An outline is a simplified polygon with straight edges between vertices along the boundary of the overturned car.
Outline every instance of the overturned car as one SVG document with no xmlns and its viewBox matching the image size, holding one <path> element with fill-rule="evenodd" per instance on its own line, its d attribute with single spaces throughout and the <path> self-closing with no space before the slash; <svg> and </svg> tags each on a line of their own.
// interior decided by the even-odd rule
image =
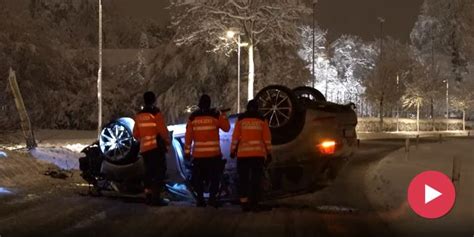
<svg viewBox="0 0 474 237">
<path fill-rule="evenodd" d="M 254 97 L 259 103 L 261 112 L 268 121 L 272 132 L 273 162 L 266 170 L 264 185 L 266 199 L 272 199 L 314 192 L 328 185 L 349 160 L 353 153 L 357 144 L 355 128 L 357 124 L 357 117 L 352 105 L 340 105 L 326 101 L 324 97 L 318 90 L 308 87 L 300 87 L 292 90 L 283 86 L 273 85 L 263 89 Z M 142 181 L 144 173 L 142 160 L 139 154 L 139 143 L 132 136 L 134 121 L 129 118 L 121 118 L 106 125 L 103 129 L 97 142 L 85 148 L 83 152 L 86 156 L 80 159 L 80 164 L 83 178 L 93 185 L 95 190 L 119 192 L 125 194 L 137 194 L 143 190 Z M 166 183 L 167 191 L 177 198 L 190 200 L 194 199 L 195 195 L 190 185 L 191 173 L 191 164 L 184 159 L 184 148 L 185 124 L 168 126 L 172 143 L 172 149 L 167 154 L 167 173 L 168 177 Z M 236 161 L 230 158 L 230 145 L 233 128 L 238 116 L 230 116 L 231 130 L 227 134 L 221 131 L 220 136 L 224 163 L 219 194 L 221 200 L 238 200 L 237 185 L 237 178 Z"/>
</svg>

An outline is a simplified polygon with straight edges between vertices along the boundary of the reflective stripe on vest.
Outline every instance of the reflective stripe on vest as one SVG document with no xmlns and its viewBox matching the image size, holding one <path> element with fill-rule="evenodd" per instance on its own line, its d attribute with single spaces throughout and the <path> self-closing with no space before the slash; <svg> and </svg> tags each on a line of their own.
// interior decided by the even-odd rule
<svg viewBox="0 0 474 237">
<path fill-rule="evenodd" d="M 215 157 L 221 155 L 220 143 L 219 138 L 219 123 L 217 119 L 211 116 L 198 116 L 190 123 L 192 124 L 193 140 L 192 146 L 186 146 L 184 151 L 188 154 L 191 153 L 194 158 L 200 158 Z"/>
<path fill-rule="evenodd" d="M 215 126 L 203 126 L 195 125 L 197 126 L 193 128 L 193 131 L 210 131 L 215 130 L 218 128 Z"/>
<path fill-rule="evenodd" d="M 156 123 L 138 123 L 138 126 L 141 127 L 156 127 L 157 126 Z"/>
<path fill-rule="evenodd" d="M 239 151 L 240 152 L 255 151 L 263 151 L 263 148 L 261 147 L 251 146 L 253 147 L 243 147 L 239 148 L 238 152 Z"/>
<path fill-rule="evenodd" d="M 220 151 L 220 147 L 205 147 L 203 148 L 199 147 L 195 147 L 194 150 L 194 152 L 216 152 Z"/>
<path fill-rule="evenodd" d="M 219 145 L 219 142 L 217 141 L 209 141 L 207 142 L 194 142 L 194 145 L 197 146 L 208 146 L 215 145 Z"/>
<path fill-rule="evenodd" d="M 147 150 L 155 148 L 157 144 L 156 137 L 157 136 L 143 136 L 141 139 L 141 146 L 142 150 Z"/>
<path fill-rule="evenodd" d="M 259 124 L 245 124 L 245 122 L 242 126 L 242 129 L 245 130 L 261 130 L 263 129 L 261 125 Z"/>
</svg>

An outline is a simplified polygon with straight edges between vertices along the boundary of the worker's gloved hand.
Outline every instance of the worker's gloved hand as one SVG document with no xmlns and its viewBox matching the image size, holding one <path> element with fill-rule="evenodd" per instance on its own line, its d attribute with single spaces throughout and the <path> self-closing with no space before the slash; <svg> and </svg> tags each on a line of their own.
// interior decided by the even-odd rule
<svg viewBox="0 0 474 237">
<path fill-rule="evenodd" d="M 266 167 L 268 167 L 272 161 L 273 159 L 271 154 L 268 154 L 265 160 L 264 165 Z"/>
<path fill-rule="evenodd" d="M 232 159 L 235 159 L 236 157 L 236 152 L 234 151 L 232 151 L 230 155 L 231 160 Z"/>
<path fill-rule="evenodd" d="M 191 161 L 191 155 L 189 154 L 185 154 L 184 156 L 185 160 L 190 161 Z"/>
</svg>

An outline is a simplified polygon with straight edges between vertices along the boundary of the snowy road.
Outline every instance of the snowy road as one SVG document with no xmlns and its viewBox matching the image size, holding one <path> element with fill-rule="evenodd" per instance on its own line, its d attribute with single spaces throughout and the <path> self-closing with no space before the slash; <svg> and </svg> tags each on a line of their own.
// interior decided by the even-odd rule
<svg viewBox="0 0 474 237">
<path fill-rule="evenodd" d="M 36 164 L 26 157 L 18 156 L 15 162 L 20 164 L 0 165 L 11 175 L 26 166 L 30 171 L 15 177 L 25 181 L 8 194 L 0 195 L 0 237 L 19 236 L 65 236 L 225 236 L 394 236 L 392 231 L 380 216 L 380 211 L 373 209 L 365 194 L 364 176 L 380 159 L 404 145 L 404 140 L 362 141 L 360 150 L 333 185 L 317 193 L 268 203 L 274 207 L 270 212 L 243 214 L 237 206 L 227 205 L 218 210 L 210 208 L 198 209 L 187 203 L 172 203 L 170 207 L 158 208 L 150 208 L 136 200 L 128 199 L 84 197 L 77 193 L 85 192 L 84 187 L 79 187 L 74 184 L 82 182 L 77 174 L 67 180 L 55 180 L 37 173 L 45 168 L 45 164 Z M 420 142 L 435 142 L 436 140 L 424 139 Z M 0 178 L 0 186 L 6 185 Z"/>
</svg>

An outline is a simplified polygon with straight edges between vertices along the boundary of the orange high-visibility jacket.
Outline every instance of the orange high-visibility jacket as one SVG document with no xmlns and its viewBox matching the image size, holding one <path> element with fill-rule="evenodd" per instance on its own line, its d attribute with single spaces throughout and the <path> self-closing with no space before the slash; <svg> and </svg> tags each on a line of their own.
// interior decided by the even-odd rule
<svg viewBox="0 0 474 237">
<path fill-rule="evenodd" d="M 188 155 L 192 154 L 193 157 L 198 159 L 203 158 L 217 157 L 222 156 L 220 145 L 219 128 L 226 132 L 230 131 L 230 124 L 228 119 L 225 114 L 219 114 L 219 112 L 213 111 L 206 111 L 198 110 L 190 116 L 189 120 L 186 127 L 185 142 L 185 154 Z"/>
<path fill-rule="evenodd" d="M 271 151 L 272 147 L 271 140 L 271 134 L 268 123 L 264 119 L 257 116 L 245 116 L 245 113 L 244 116 L 240 117 L 236 124 L 233 132 L 232 141 L 231 152 L 237 152 L 237 159 L 245 158 L 256 157 L 261 157 L 265 158 Z"/>
<path fill-rule="evenodd" d="M 157 136 L 160 136 L 164 141 L 167 147 L 168 147 L 170 143 L 169 138 L 169 132 L 166 127 L 164 118 L 158 109 L 148 109 L 146 108 L 135 116 L 135 125 L 133 131 L 133 135 L 136 139 L 140 141 L 140 149 L 141 153 L 149 151 L 157 148 Z"/>
</svg>

